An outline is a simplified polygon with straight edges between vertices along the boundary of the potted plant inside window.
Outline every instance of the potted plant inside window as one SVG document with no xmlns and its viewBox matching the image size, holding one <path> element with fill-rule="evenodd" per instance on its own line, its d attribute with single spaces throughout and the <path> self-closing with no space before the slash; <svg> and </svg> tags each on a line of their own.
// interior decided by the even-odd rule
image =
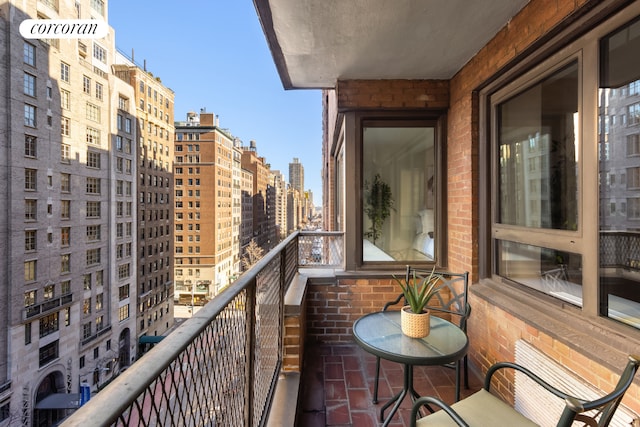
<svg viewBox="0 0 640 427">
<path fill-rule="evenodd" d="M 366 237 L 372 239 L 374 245 L 379 238 L 384 223 L 389 216 L 394 202 L 390 186 L 380 178 L 380 174 L 376 174 L 372 183 L 365 183 L 365 208 L 364 210 L 371 222 L 369 229 L 365 234 Z"/>
<path fill-rule="evenodd" d="M 435 272 L 435 265 L 428 276 L 422 277 L 418 276 L 414 270 L 411 276 L 407 275 L 405 279 L 401 280 L 394 276 L 394 280 L 400 285 L 407 304 L 401 310 L 401 328 L 403 333 L 409 337 L 418 338 L 422 338 L 430 334 L 430 312 L 425 308 L 431 299 L 439 292 L 442 287 L 441 281 L 442 277 Z"/>
</svg>

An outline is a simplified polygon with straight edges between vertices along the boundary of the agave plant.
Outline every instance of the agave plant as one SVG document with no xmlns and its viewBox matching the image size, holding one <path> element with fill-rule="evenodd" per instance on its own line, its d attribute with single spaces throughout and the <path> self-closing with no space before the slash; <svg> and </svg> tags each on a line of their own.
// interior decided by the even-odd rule
<svg viewBox="0 0 640 427">
<path fill-rule="evenodd" d="M 439 274 L 435 273 L 435 266 L 427 277 L 418 277 L 414 269 L 413 273 L 413 277 L 408 280 L 401 280 L 394 276 L 393 277 L 395 281 L 399 284 L 402 289 L 405 298 L 413 313 L 422 313 L 424 308 L 435 295 L 439 292 L 443 285 L 439 285 L 442 277 Z"/>
</svg>

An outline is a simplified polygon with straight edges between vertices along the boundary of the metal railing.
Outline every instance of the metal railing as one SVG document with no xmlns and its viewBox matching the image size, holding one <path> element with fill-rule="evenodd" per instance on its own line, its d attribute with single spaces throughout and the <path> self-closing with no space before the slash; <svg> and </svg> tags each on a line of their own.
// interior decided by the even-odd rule
<svg viewBox="0 0 640 427">
<path fill-rule="evenodd" d="M 169 335 L 66 420 L 61 426 L 226 426 L 230 425 L 261 426 L 266 424 L 276 382 L 282 362 L 283 340 L 284 296 L 300 265 L 299 254 L 307 254 L 307 240 L 313 245 L 315 237 L 320 237 L 329 249 L 342 240 L 342 233 L 306 233 L 296 232 L 263 257 L 260 261 Z M 342 250 L 333 249 L 327 252 L 327 265 L 340 263 L 337 257 Z M 313 265 L 320 265 L 321 261 L 313 261 Z"/>
<path fill-rule="evenodd" d="M 341 267 L 344 258 L 343 253 L 343 232 L 317 231 L 301 231 L 299 237 L 299 262 L 301 267 Z"/>
</svg>

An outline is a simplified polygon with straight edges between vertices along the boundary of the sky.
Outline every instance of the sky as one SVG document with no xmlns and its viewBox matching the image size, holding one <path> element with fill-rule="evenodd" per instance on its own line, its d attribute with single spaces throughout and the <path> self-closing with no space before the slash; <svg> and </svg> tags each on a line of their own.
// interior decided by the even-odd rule
<svg viewBox="0 0 640 427">
<path fill-rule="evenodd" d="M 136 63 L 142 67 L 146 60 L 146 69 L 175 93 L 175 121 L 184 121 L 188 111 L 200 112 L 202 108 L 219 116 L 219 127 L 227 129 L 247 147 L 252 139 L 256 141 L 257 151 L 274 170 L 280 170 L 289 182 L 288 166 L 296 156 L 304 166 L 305 189 L 313 190 L 315 206 L 320 206 L 322 198 L 321 167 L 322 151 L 321 90 L 284 90 L 269 49 L 252 0 L 110 0 L 108 4 L 109 24 L 115 29 L 117 49 L 131 59 L 132 53 Z"/>
</svg>

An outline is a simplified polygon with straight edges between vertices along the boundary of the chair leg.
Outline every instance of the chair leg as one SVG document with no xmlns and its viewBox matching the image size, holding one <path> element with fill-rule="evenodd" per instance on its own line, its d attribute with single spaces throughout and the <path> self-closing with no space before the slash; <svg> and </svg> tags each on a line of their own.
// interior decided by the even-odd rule
<svg viewBox="0 0 640 427">
<path fill-rule="evenodd" d="M 374 382 L 373 401 L 374 405 L 378 403 L 378 390 L 380 371 L 380 357 L 376 357 L 376 372 Z"/>
<path fill-rule="evenodd" d="M 468 357 L 466 354 L 463 359 L 463 365 L 464 363 L 463 369 L 464 381 L 464 385 L 465 389 L 469 389 L 468 370 Z"/>
<path fill-rule="evenodd" d="M 455 364 L 455 377 L 456 375 L 455 384 L 455 402 L 458 402 L 460 399 L 460 374 L 461 376 L 460 368 L 462 364 L 462 360 L 458 360 Z"/>
</svg>

